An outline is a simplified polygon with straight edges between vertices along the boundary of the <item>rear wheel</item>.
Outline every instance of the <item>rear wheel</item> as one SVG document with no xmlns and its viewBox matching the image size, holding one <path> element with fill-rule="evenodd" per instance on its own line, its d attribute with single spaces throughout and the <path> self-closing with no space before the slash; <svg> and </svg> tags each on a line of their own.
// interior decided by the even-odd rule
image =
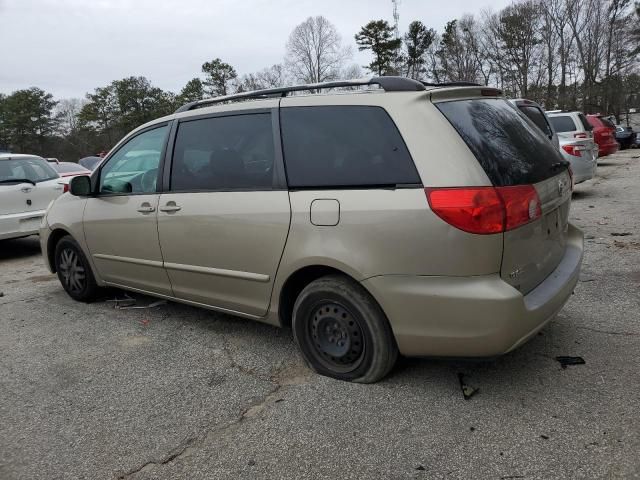
<svg viewBox="0 0 640 480">
<path fill-rule="evenodd" d="M 301 292 L 294 305 L 292 325 L 295 339 L 307 363 L 318 373 L 342 380 L 364 383 L 373 383 L 384 377 L 391 369 L 395 363 L 398 353 L 396 344 L 386 317 L 377 303 L 361 285 L 345 276 L 331 275 L 313 281 Z"/>
<path fill-rule="evenodd" d="M 80 247 L 74 239 L 70 236 L 64 236 L 56 245 L 54 257 L 57 275 L 65 291 L 75 300 L 87 302 L 93 300 L 99 291 L 89 264 Z"/>
</svg>

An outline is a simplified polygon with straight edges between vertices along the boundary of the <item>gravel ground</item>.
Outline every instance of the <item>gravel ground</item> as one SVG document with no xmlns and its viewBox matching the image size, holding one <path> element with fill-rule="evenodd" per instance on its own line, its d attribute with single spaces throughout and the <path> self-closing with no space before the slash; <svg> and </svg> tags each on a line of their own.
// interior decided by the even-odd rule
<svg viewBox="0 0 640 480">
<path fill-rule="evenodd" d="M 586 234 L 584 267 L 576 292 L 559 316 L 529 343 L 509 355 L 490 361 L 402 359 L 389 377 L 376 385 L 354 385 L 317 376 L 305 367 L 292 341 L 291 332 L 212 312 L 171 303 L 148 309 L 122 311 L 106 300 L 88 305 L 73 302 L 43 265 L 36 238 L 0 242 L 0 446 L 0 479 L 110 478 L 157 479 L 245 478 L 538 479 L 583 478 L 640 478 L 640 355 L 640 151 L 635 150 L 602 159 L 595 179 L 576 187 L 571 218 Z M 562 369 L 555 356 L 581 356 L 587 363 Z M 479 392 L 466 401 L 461 391 L 459 375 Z M 155 300 L 136 295 L 139 306 Z M 124 294 L 111 290 L 109 298 Z"/>
</svg>

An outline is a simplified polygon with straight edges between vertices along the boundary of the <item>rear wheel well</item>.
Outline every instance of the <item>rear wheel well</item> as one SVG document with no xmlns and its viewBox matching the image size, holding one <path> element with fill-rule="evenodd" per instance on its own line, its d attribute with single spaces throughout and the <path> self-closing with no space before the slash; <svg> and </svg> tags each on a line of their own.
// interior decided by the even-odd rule
<svg viewBox="0 0 640 480">
<path fill-rule="evenodd" d="M 55 229 L 49 236 L 47 244 L 47 257 L 49 264 L 51 268 L 54 273 L 56 272 L 55 259 L 55 251 L 57 243 L 64 237 L 70 234 L 66 231 L 62 229 Z"/>
<path fill-rule="evenodd" d="M 304 267 L 290 275 L 284 284 L 280 292 L 278 312 L 281 326 L 286 327 L 290 327 L 292 323 L 292 315 L 295 302 L 298 296 L 307 285 L 317 279 L 327 275 L 336 274 L 350 276 L 339 270 L 331 267 L 319 265 Z"/>
</svg>

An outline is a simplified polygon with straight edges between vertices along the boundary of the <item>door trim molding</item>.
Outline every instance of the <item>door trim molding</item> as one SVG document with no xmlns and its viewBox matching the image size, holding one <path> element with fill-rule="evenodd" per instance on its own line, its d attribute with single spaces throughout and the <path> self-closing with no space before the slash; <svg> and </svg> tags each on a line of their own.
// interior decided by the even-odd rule
<svg viewBox="0 0 640 480">
<path fill-rule="evenodd" d="M 160 268 L 163 268 L 163 261 L 158 261 L 127 257 L 103 254 L 93 254 L 93 257 L 97 259 L 117 261 L 119 262 L 126 263 L 148 266 Z"/>
<path fill-rule="evenodd" d="M 223 269 L 182 264 L 168 262 L 164 262 L 164 267 L 169 270 L 186 271 L 186 272 L 197 273 L 226 277 L 258 282 L 263 283 L 268 283 L 270 280 L 270 276 L 263 274 Z"/>
</svg>

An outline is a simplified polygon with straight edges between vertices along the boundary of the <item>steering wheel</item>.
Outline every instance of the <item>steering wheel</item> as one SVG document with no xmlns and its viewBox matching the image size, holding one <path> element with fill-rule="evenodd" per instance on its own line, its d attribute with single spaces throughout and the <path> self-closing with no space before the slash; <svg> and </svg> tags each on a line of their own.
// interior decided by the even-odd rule
<svg viewBox="0 0 640 480">
<path fill-rule="evenodd" d="M 157 176 L 158 168 L 146 171 L 142 176 L 140 181 L 143 192 L 148 193 L 155 192 L 156 190 Z"/>
</svg>

